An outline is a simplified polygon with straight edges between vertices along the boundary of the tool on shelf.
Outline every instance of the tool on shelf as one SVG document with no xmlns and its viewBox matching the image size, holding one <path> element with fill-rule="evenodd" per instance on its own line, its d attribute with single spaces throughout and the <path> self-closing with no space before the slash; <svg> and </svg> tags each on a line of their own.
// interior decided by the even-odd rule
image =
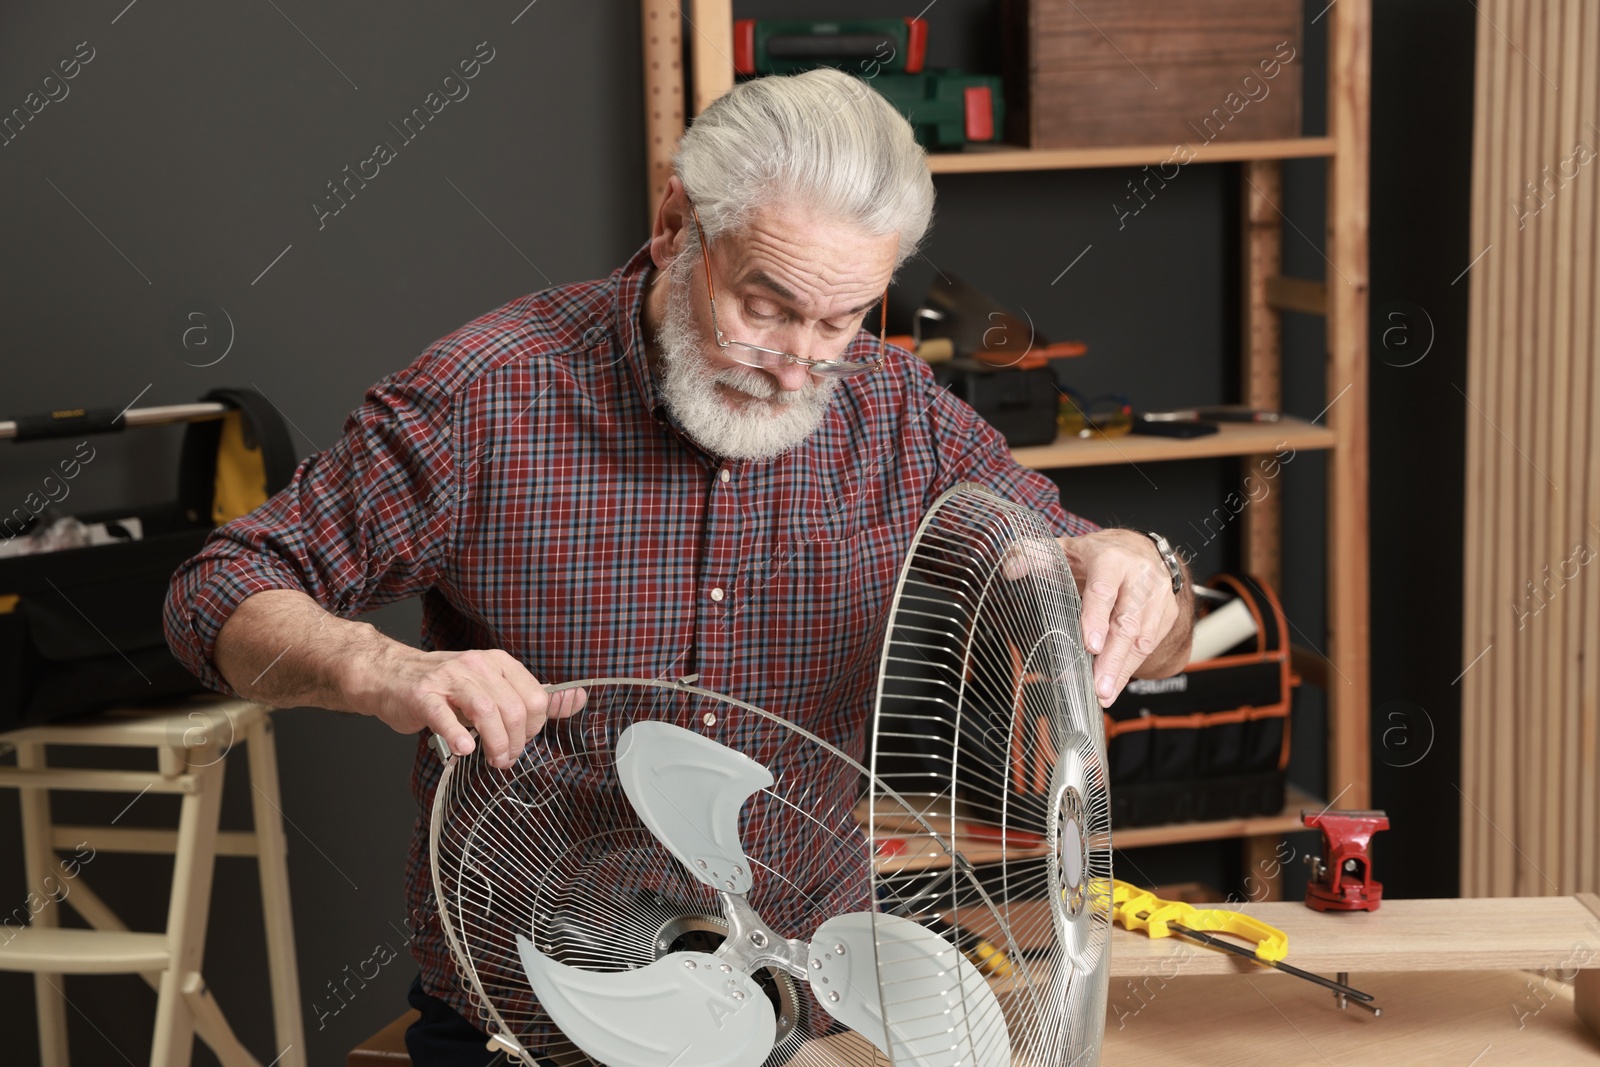
<svg viewBox="0 0 1600 1067">
<path fill-rule="evenodd" d="M 1281 421 L 1282 416 L 1279 412 L 1242 405 L 1211 405 L 1177 410 L 1140 412 L 1139 417 L 1145 421 L 1170 423 L 1183 422 L 1220 422 L 1275 423 Z"/>
<path fill-rule="evenodd" d="M 1320 911 L 1377 910 L 1381 903 L 1383 885 L 1372 877 L 1370 847 L 1373 834 L 1390 827 L 1386 813 L 1380 810 L 1301 812 L 1303 825 L 1322 831 L 1323 847 L 1321 856 L 1307 856 L 1306 861 L 1311 870 L 1311 879 L 1307 886 L 1305 902 L 1308 907 Z"/>
<path fill-rule="evenodd" d="M 1283 931 L 1241 912 L 1225 909 L 1199 909 L 1185 902 L 1166 900 L 1121 880 L 1113 880 L 1112 919 L 1131 931 L 1145 931 L 1152 939 L 1175 935 L 1252 960 L 1332 990 L 1338 998 L 1351 998 L 1364 1005 L 1374 997 L 1347 985 L 1345 973 L 1335 981 L 1283 962 L 1288 950 L 1288 937 Z M 1214 933 L 1224 933 L 1251 942 L 1254 947 L 1250 949 L 1216 937 Z"/>
</svg>

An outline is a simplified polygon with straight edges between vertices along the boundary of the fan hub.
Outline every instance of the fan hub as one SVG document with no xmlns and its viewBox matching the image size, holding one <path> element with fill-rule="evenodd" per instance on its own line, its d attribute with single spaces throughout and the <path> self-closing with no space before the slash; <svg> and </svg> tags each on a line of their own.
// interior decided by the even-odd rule
<svg viewBox="0 0 1600 1067">
<path fill-rule="evenodd" d="M 655 959 L 684 951 L 714 953 L 727 942 L 729 926 L 724 918 L 701 914 L 686 914 L 673 917 L 663 924 L 654 937 Z M 753 978 L 775 1007 L 777 1016 L 777 1040 L 782 1041 L 800 1025 L 802 1011 L 798 984 L 791 975 L 775 967 L 765 967 L 751 972 Z"/>
<path fill-rule="evenodd" d="M 1086 875 L 1090 867 L 1089 851 L 1082 824 L 1085 808 L 1083 797 L 1076 787 L 1068 785 L 1061 792 L 1057 807 L 1057 862 L 1064 906 L 1069 916 L 1075 919 L 1082 913 L 1088 900 L 1088 889 Z"/>
</svg>

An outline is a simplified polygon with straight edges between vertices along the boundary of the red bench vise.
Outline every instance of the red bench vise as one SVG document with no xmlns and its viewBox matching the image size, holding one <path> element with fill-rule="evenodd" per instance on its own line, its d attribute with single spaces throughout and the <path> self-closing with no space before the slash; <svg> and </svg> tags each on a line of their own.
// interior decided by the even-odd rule
<svg viewBox="0 0 1600 1067">
<path fill-rule="evenodd" d="M 1302 821 L 1306 827 L 1320 830 L 1323 836 L 1322 857 L 1307 856 L 1306 860 L 1311 869 L 1311 880 L 1307 886 L 1305 902 L 1308 907 L 1320 911 L 1378 910 L 1382 896 L 1382 885 L 1372 877 L 1370 845 L 1373 834 L 1390 827 L 1385 811 L 1302 811 Z"/>
</svg>

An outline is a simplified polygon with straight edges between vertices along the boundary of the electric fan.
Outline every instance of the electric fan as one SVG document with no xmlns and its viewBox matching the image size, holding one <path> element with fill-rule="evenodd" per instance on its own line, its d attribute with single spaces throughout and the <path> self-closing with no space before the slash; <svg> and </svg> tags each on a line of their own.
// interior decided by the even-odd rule
<svg viewBox="0 0 1600 1067">
<path fill-rule="evenodd" d="M 1111 891 L 1110 835 L 1102 721 L 1080 635 L 1078 593 L 1065 556 L 1038 515 L 976 485 L 947 491 L 920 524 L 895 592 L 881 661 L 870 752 L 856 757 L 794 722 L 683 681 L 599 678 L 551 688 L 586 688 L 589 702 L 577 716 L 548 723 L 511 768 L 495 768 L 475 753 L 449 757 L 435 795 L 431 828 L 432 875 L 444 931 L 460 975 L 495 1046 L 522 1060 L 624 1067 L 893 1064 L 897 1067 L 1050 1067 L 1098 1063 L 1107 988 Z"/>
</svg>

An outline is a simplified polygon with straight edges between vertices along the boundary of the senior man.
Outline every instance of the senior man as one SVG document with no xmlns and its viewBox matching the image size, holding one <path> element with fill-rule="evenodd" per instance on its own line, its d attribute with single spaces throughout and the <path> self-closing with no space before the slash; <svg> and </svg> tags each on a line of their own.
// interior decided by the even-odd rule
<svg viewBox="0 0 1600 1067">
<path fill-rule="evenodd" d="M 420 973 L 410 999 L 424 1014 L 407 1037 L 416 1064 L 483 1063 L 484 1039 L 449 958 L 429 883 L 427 819 L 442 763 L 425 742 L 436 733 L 458 754 L 482 744 L 491 763 L 508 767 L 547 720 L 578 711 L 581 691 L 548 695 L 542 684 L 596 676 L 685 677 L 792 719 L 860 756 L 888 601 L 919 518 L 946 488 L 974 480 L 1041 512 L 1059 535 L 1083 592 L 1083 626 L 1101 703 L 1108 704 L 1131 675 L 1165 676 L 1187 662 L 1192 611 L 1186 574 L 1145 532 L 1103 529 L 1062 509 L 1053 482 L 1016 464 L 998 433 L 935 382 L 925 364 L 871 332 L 893 276 L 922 242 L 932 217 L 934 187 L 909 125 L 865 83 L 831 69 L 744 82 L 710 106 L 683 137 L 647 243 L 610 277 L 529 294 L 474 320 L 371 388 L 333 447 L 303 460 L 289 486 L 253 513 L 224 525 L 175 576 L 165 610 L 170 646 L 212 688 L 280 706 L 311 705 L 369 715 L 419 739 L 412 788 L 419 806 L 406 875 Z M 350 618 L 381 604 L 422 595 L 421 649 Z"/>
</svg>

